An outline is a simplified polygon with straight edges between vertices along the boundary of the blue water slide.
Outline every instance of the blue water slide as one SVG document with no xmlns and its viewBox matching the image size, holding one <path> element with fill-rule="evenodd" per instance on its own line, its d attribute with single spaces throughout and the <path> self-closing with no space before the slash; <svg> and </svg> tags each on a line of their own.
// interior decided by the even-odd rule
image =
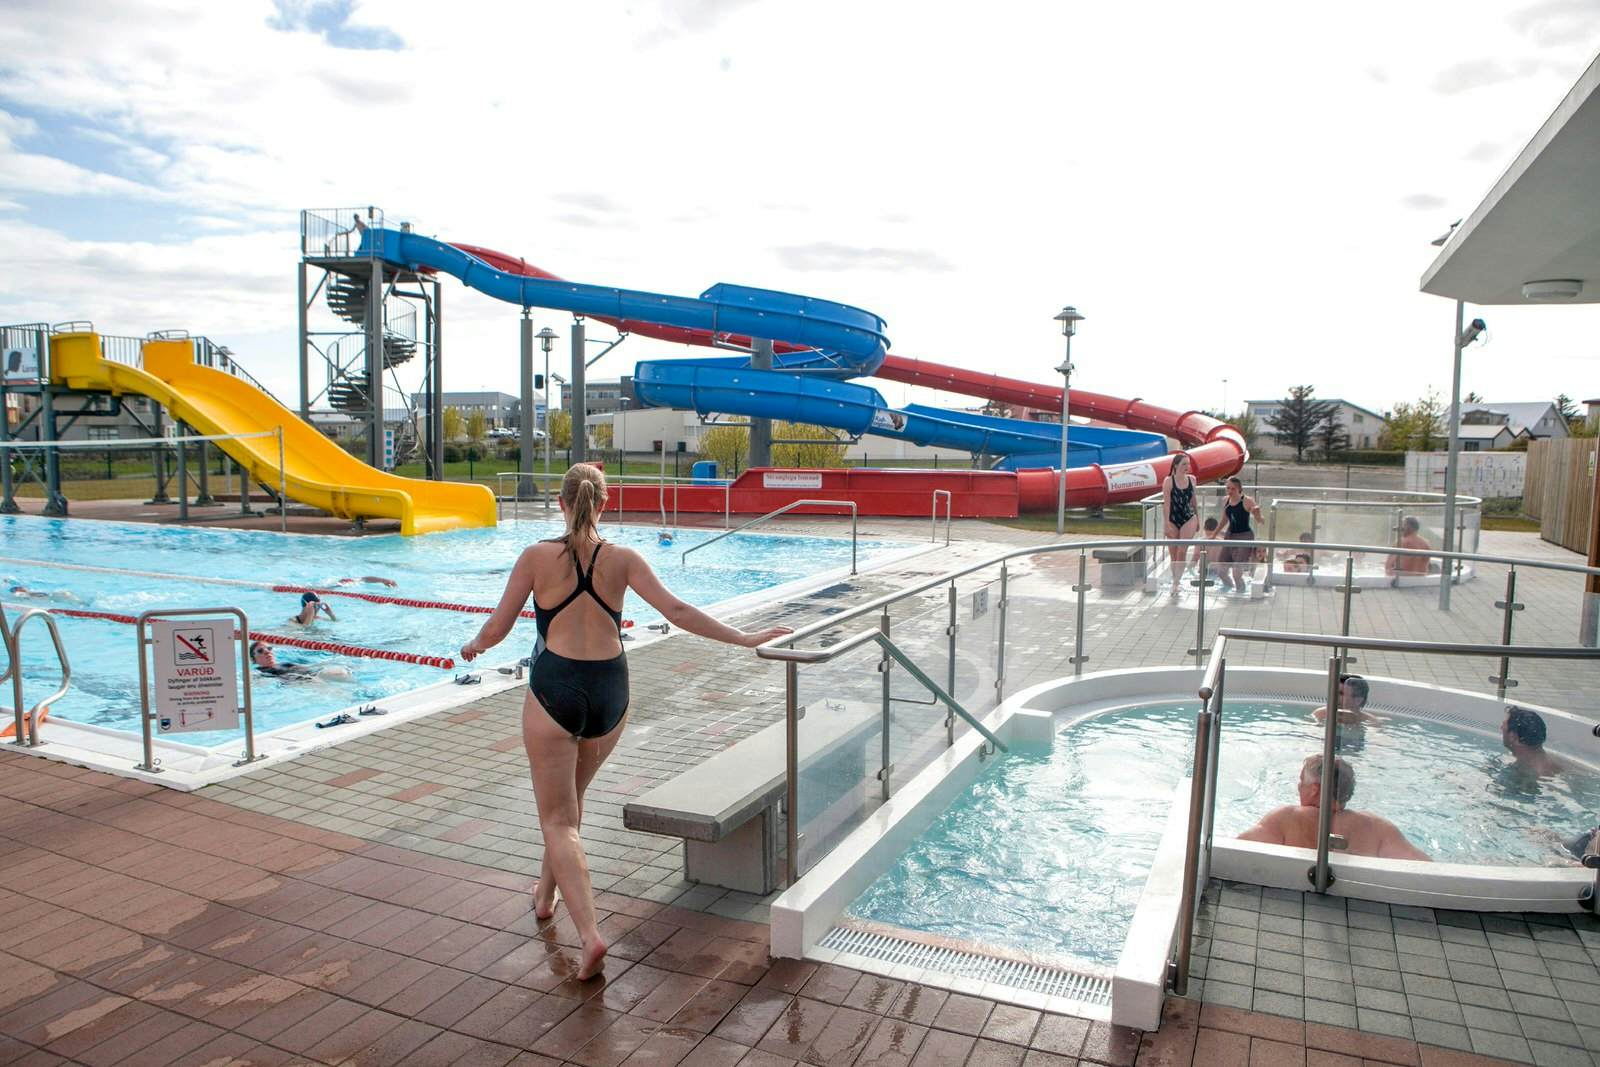
<svg viewBox="0 0 1600 1067">
<path fill-rule="evenodd" d="M 792 294 L 726 284 L 715 285 L 694 299 L 505 272 L 451 244 L 406 231 L 375 227 L 364 231 L 359 251 L 411 269 L 438 270 L 489 296 L 523 307 L 542 307 L 608 319 L 756 337 L 809 347 L 811 351 L 776 355 L 772 370 L 752 370 L 746 356 L 643 361 L 636 366 L 635 391 L 644 404 L 822 425 L 854 435 L 871 434 L 927 445 L 1000 456 L 1000 468 L 1052 467 L 1059 462 L 1060 428 L 1056 425 L 913 405 L 892 409 L 876 389 L 838 379 L 872 374 L 882 363 L 888 347 L 884 321 L 873 313 L 849 305 Z M 1069 436 L 1069 467 L 1156 459 L 1167 452 L 1162 435 L 1098 427 L 1074 427 Z"/>
<path fill-rule="evenodd" d="M 881 364 L 889 344 L 883 320 L 869 311 L 844 304 L 798 295 L 727 284 L 715 284 L 696 299 L 506 273 L 447 243 L 410 232 L 375 227 L 364 231 L 359 251 L 411 269 L 427 268 L 447 273 L 486 295 L 524 307 L 541 307 L 616 319 L 632 319 L 668 326 L 761 337 L 817 349 L 818 354 L 802 354 L 802 361 L 835 363 L 844 375 L 870 375 Z"/>
</svg>

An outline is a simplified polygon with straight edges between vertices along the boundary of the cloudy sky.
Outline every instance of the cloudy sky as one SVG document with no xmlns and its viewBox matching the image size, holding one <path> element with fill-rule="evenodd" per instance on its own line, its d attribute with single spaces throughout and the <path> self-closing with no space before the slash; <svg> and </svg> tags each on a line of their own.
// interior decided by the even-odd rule
<svg viewBox="0 0 1600 1067">
<path fill-rule="evenodd" d="M 1070 301 L 1088 316 L 1073 347 L 1081 386 L 1183 407 L 1230 405 L 1302 384 L 1379 409 L 1448 385 L 1452 305 L 1416 291 L 1435 237 L 1474 207 L 1600 49 L 1600 0 L 1408 0 L 1407 4 L 916 2 L 689 0 L 573 3 L 4 0 L 0 57 L 0 321 L 91 319 L 106 334 L 182 327 L 231 345 L 251 371 L 292 397 L 299 208 L 373 204 L 429 234 L 503 250 L 575 280 L 692 295 L 721 280 L 861 304 L 887 319 L 894 352 L 1047 380 L 1061 353 L 1054 312 Z M 1600 306 L 1487 310 L 1492 343 L 1470 354 L 1464 387 L 1506 400 L 1599 395 Z M 516 388 L 517 311 L 449 283 L 446 388 Z M 677 348 L 632 338 L 590 373 L 611 377 Z M 565 336 L 568 318 L 552 312 L 537 317 Z"/>
</svg>

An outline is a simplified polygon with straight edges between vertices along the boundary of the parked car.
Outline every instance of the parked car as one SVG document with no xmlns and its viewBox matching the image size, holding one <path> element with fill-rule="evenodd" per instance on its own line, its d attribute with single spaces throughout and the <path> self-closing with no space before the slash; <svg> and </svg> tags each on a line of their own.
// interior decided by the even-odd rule
<svg viewBox="0 0 1600 1067">
<path fill-rule="evenodd" d="M 491 439 L 514 439 L 518 437 L 518 430 L 511 427 L 497 427 L 490 430 L 487 436 Z"/>
</svg>

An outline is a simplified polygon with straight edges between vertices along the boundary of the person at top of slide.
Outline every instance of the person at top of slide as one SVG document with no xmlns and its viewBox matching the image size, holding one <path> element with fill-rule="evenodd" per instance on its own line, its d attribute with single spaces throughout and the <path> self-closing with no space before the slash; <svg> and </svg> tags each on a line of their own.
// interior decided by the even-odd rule
<svg viewBox="0 0 1600 1067">
<path fill-rule="evenodd" d="M 1187 540 L 1195 537 L 1199 524 L 1194 497 L 1197 483 L 1191 472 L 1191 462 L 1187 453 L 1179 451 L 1173 455 L 1169 474 L 1162 484 L 1163 514 L 1165 535 L 1168 540 Z M 1170 549 L 1172 580 L 1171 597 L 1176 599 L 1181 589 L 1181 579 L 1188 553 L 1188 545 L 1172 545 Z"/>
<path fill-rule="evenodd" d="M 586 789 L 621 737 L 630 702 L 628 667 L 621 641 L 621 606 L 630 588 L 678 629 L 728 644 L 751 648 L 791 632 L 783 627 L 741 632 L 679 599 L 666 589 L 640 552 L 602 540 L 596 522 L 609 497 L 604 474 L 593 465 L 574 464 L 563 478 L 559 501 L 566 524 L 565 536 L 528 546 L 517 560 L 498 606 L 476 636 L 460 648 L 461 659 L 470 662 L 506 638 L 530 597 L 534 603 L 537 632 L 521 724 L 545 849 L 539 877 L 532 890 L 536 918 L 552 917 L 558 898 L 565 900 L 582 945 L 576 979 L 589 980 L 602 971 L 608 946 L 598 927 L 587 861 L 579 835 Z"/>
<path fill-rule="evenodd" d="M 1242 593 L 1247 592 L 1248 572 L 1253 571 L 1255 548 L 1248 543 L 1240 544 L 1235 542 L 1250 542 L 1256 539 L 1250 523 L 1252 514 L 1257 521 L 1262 521 L 1262 512 L 1254 499 L 1244 494 L 1241 479 L 1234 476 L 1227 479 L 1227 495 L 1222 509 L 1228 524 L 1222 536 L 1231 543 L 1221 548 L 1220 561 L 1225 567 L 1221 582 L 1224 590 L 1236 589 Z"/>
<path fill-rule="evenodd" d="M 338 621 L 330 606 L 325 602 L 314 592 L 308 592 L 301 595 L 301 605 L 299 611 L 287 621 L 303 626 L 308 626 L 315 622 L 319 614 L 325 614 L 330 621 Z"/>
</svg>

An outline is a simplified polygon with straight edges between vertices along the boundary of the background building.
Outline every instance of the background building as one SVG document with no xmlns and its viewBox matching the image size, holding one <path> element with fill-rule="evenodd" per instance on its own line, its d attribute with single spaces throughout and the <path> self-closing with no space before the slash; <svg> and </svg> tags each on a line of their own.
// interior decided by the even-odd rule
<svg viewBox="0 0 1600 1067">
<path fill-rule="evenodd" d="M 1554 401 L 1535 401 L 1531 402 L 1490 402 L 1463 404 L 1461 420 L 1463 435 L 1468 427 L 1499 426 L 1507 427 L 1515 438 L 1520 430 L 1533 439 L 1570 437 L 1570 428 Z"/>
<path fill-rule="evenodd" d="M 1342 432 L 1348 439 L 1347 447 L 1351 449 L 1376 449 L 1386 421 L 1381 414 L 1343 399 L 1316 399 L 1318 403 L 1332 403 Z M 1264 459 L 1293 459 L 1296 451 L 1274 429 L 1271 419 L 1276 417 L 1283 403 L 1281 399 L 1246 401 L 1246 412 L 1256 420 L 1257 436 L 1251 454 Z M 1312 451 L 1320 451 L 1320 437 L 1314 433 Z"/>
</svg>

